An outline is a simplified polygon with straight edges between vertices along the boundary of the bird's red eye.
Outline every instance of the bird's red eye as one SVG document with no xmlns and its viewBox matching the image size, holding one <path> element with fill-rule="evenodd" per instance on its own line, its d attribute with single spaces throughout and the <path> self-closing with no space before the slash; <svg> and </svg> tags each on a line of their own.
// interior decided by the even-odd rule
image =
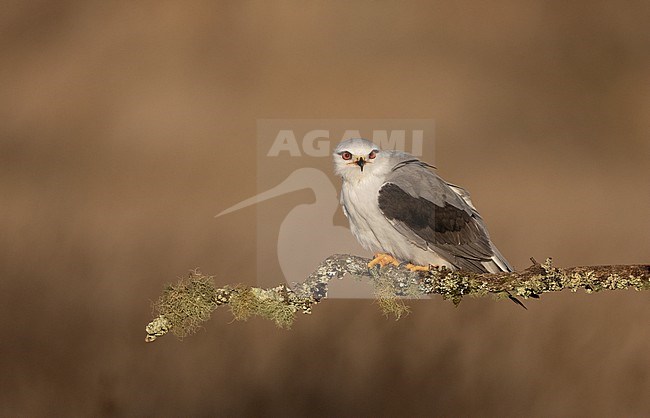
<svg viewBox="0 0 650 418">
<path fill-rule="evenodd" d="M 350 152 L 346 151 L 345 150 L 342 154 L 341 152 L 341 157 L 345 160 L 350 160 L 352 158 L 352 154 Z"/>
<path fill-rule="evenodd" d="M 371 151 L 371 153 L 369 153 L 368 158 L 370 159 L 374 159 L 376 156 L 377 152 L 378 151 L 375 150 Z"/>
</svg>

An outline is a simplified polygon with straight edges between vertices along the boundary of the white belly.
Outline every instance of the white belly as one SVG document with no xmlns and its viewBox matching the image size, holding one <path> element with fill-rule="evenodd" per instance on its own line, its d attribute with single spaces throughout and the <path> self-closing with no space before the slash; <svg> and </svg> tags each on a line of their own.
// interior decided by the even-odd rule
<svg viewBox="0 0 650 418">
<path fill-rule="evenodd" d="M 378 203 L 378 191 L 384 181 L 368 181 L 352 185 L 344 181 L 342 192 L 342 202 L 345 207 L 350 224 L 351 231 L 356 238 L 363 247 L 376 253 L 380 252 L 390 254 L 399 260 L 421 265 L 444 265 L 450 267 L 452 265 L 430 249 L 422 249 L 409 240 L 396 229 L 380 211 Z"/>
</svg>

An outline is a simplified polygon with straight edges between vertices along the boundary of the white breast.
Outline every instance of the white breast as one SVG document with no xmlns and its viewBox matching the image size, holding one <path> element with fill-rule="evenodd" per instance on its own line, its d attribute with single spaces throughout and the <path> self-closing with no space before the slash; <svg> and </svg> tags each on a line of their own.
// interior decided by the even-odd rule
<svg viewBox="0 0 650 418">
<path fill-rule="evenodd" d="M 384 182 L 383 178 L 376 176 L 370 177 L 358 182 L 352 182 L 344 181 L 342 186 L 341 199 L 346 215 L 349 220 L 351 232 L 363 247 L 375 253 L 381 252 L 390 254 L 399 260 L 411 262 L 422 265 L 434 264 L 452 266 L 430 249 L 423 249 L 411 242 L 392 225 L 379 209 L 378 198 L 379 190 Z"/>
<path fill-rule="evenodd" d="M 378 198 L 378 192 L 382 182 L 375 178 L 371 178 L 368 180 L 354 183 L 348 182 L 343 183 L 341 199 L 347 214 L 350 224 L 351 231 L 359 242 L 363 247 L 374 252 L 378 252 L 383 250 L 378 236 L 380 225 L 392 228 L 379 209 L 377 200 Z"/>
</svg>

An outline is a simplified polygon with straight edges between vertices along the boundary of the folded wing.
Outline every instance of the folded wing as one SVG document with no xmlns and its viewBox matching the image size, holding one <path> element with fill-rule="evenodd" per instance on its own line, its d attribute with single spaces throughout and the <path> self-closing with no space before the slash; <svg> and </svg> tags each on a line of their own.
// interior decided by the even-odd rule
<svg viewBox="0 0 650 418">
<path fill-rule="evenodd" d="M 409 160 L 397 164 L 379 191 L 378 201 L 381 212 L 397 230 L 415 245 L 427 250 L 432 250 L 458 268 L 482 272 L 497 271 L 512 271 L 511 267 L 491 242 L 486 228 L 479 214 L 473 206 L 467 192 L 457 186 L 449 185 L 432 171 L 428 165 L 417 160 Z"/>
</svg>

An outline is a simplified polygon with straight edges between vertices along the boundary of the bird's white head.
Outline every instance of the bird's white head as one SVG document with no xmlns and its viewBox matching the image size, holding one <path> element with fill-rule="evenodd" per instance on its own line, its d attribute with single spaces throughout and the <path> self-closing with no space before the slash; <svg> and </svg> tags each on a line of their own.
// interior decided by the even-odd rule
<svg viewBox="0 0 650 418">
<path fill-rule="evenodd" d="M 345 181 L 358 181 L 384 173 L 390 169 L 388 159 L 388 155 L 373 143 L 365 139 L 359 138 L 354 138 L 345 140 L 338 144 L 333 154 L 335 169 L 336 174 L 341 176 Z"/>
</svg>

